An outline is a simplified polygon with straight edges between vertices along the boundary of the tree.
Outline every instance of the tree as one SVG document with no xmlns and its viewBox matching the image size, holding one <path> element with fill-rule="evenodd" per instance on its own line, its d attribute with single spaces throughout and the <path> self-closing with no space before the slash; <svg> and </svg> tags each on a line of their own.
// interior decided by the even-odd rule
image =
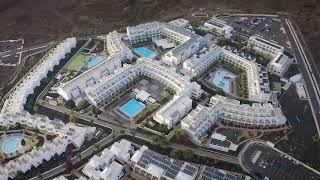
<svg viewBox="0 0 320 180">
<path fill-rule="evenodd" d="M 159 146 L 162 148 L 165 148 L 166 147 L 168 143 L 166 138 L 162 136 L 155 135 L 153 136 L 152 136 L 151 140 L 151 144 Z"/>
<path fill-rule="evenodd" d="M 184 150 L 182 151 L 182 155 L 185 160 L 190 160 L 188 161 L 192 160 L 192 159 L 194 155 L 193 151 L 189 149 Z"/>
<path fill-rule="evenodd" d="M 85 109 L 90 106 L 89 102 L 85 100 L 81 100 L 83 101 L 79 102 L 78 107 L 79 110 Z"/>
<path fill-rule="evenodd" d="M 102 111 L 98 108 L 94 106 L 92 109 L 92 112 L 96 115 L 100 114 L 101 112 Z"/>
<path fill-rule="evenodd" d="M 76 122 L 77 118 L 74 111 L 72 111 L 68 114 L 69 118 L 68 117 L 69 121 L 70 122 L 74 122 L 72 123 Z"/>
<path fill-rule="evenodd" d="M 73 110 L 76 106 L 74 101 L 70 99 L 69 101 L 68 99 L 65 103 L 65 107 L 72 110 L 72 108 Z"/>
<path fill-rule="evenodd" d="M 164 133 L 168 130 L 168 126 L 165 124 L 159 124 L 157 127 L 157 129 L 159 132 Z"/>
<path fill-rule="evenodd" d="M 184 130 L 180 128 L 176 130 L 175 134 L 175 138 L 179 141 L 188 141 L 189 137 L 189 135 L 184 131 L 186 130 Z"/>
<path fill-rule="evenodd" d="M 180 159 L 182 154 L 182 152 L 181 151 L 176 149 L 172 149 L 170 152 L 170 157 L 176 159 Z"/>
</svg>

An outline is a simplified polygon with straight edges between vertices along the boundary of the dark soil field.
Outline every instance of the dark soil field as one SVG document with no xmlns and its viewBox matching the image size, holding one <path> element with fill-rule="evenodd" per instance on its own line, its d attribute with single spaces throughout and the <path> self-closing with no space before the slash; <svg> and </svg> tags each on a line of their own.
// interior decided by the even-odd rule
<svg viewBox="0 0 320 180">
<path fill-rule="evenodd" d="M 25 38 L 27 44 L 34 44 L 50 40 L 61 39 L 70 36 L 81 36 L 95 34 L 105 33 L 112 30 L 146 21 L 159 20 L 166 20 L 181 16 L 203 7 L 221 12 L 226 12 L 270 13 L 283 12 L 288 12 L 293 16 L 300 27 L 307 42 L 315 58 L 320 56 L 320 44 L 318 41 L 320 38 L 320 0 L 219 0 L 67 0 L 63 1 L 59 0 L 1 0 L 0 3 L 0 39 L 15 39 L 20 37 Z"/>
</svg>

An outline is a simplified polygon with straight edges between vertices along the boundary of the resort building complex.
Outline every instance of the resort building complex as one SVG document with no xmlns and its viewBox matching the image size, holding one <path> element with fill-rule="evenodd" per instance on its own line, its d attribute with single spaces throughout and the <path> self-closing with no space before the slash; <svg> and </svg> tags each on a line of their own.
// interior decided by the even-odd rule
<svg viewBox="0 0 320 180">
<path fill-rule="evenodd" d="M 43 133 L 58 136 L 50 142 L 46 142 L 44 145 L 37 149 L 34 149 L 30 152 L 26 153 L 22 155 L 18 158 L 10 161 L 6 164 L 4 166 L 0 166 L 0 178 L 5 179 L 15 177 L 18 171 L 22 171 L 24 173 L 31 169 L 33 166 L 38 167 L 44 160 L 48 161 L 56 155 L 60 155 L 66 151 L 68 145 L 71 143 L 77 148 L 80 148 L 84 142 L 86 136 L 93 135 L 95 131 L 95 127 L 81 127 L 71 123 L 64 124 L 61 120 L 51 120 L 47 117 L 42 115 L 32 115 L 25 111 L 17 111 L 16 113 L 6 114 L 0 114 L 0 125 L 6 127 L 14 127 L 18 123 L 25 126 L 38 130 Z"/>
<path fill-rule="evenodd" d="M 286 124 L 286 118 L 282 113 L 281 109 L 270 104 L 266 103 L 262 105 L 259 103 L 254 103 L 252 106 L 247 104 L 241 104 L 240 101 L 235 100 L 224 97 L 219 95 L 214 95 L 210 100 L 210 105 L 207 107 L 200 105 L 198 105 L 196 109 L 192 110 L 181 122 L 181 127 L 187 131 L 193 140 L 200 142 L 202 138 L 213 124 L 220 120 L 226 123 L 232 123 L 241 127 L 246 127 L 267 128 L 280 126 Z"/>
</svg>

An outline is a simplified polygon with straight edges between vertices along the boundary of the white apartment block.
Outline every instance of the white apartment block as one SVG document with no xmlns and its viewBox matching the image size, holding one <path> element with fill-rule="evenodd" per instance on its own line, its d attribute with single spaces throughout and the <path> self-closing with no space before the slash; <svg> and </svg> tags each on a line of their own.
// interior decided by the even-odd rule
<svg viewBox="0 0 320 180">
<path fill-rule="evenodd" d="M 160 62 L 152 61 L 146 58 L 142 58 L 134 65 L 128 65 L 121 68 L 115 73 L 103 79 L 98 83 L 93 86 L 86 89 L 87 98 L 93 105 L 98 106 L 104 103 L 107 97 L 117 95 L 120 91 L 121 88 L 129 84 L 133 81 L 135 77 L 143 75 L 159 81 L 169 87 L 174 89 L 177 93 L 174 99 L 156 113 L 155 118 L 158 122 L 167 124 L 170 128 L 185 115 L 192 105 L 192 100 L 187 98 L 192 98 L 197 99 L 201 97 L 202 91 L 201 87 L 195 82 L 190 82 L 190 79 L 174 72 L 174 70 L 169 68 L 165 66 L 162 66 Z M 181 106 L 178 108 L 174 107 L 177 105 Z M 182 98 L 184 95 L 186 98 Z M 175 114 L 179 112 L 179 115 Z"/>
<path fill-rule="evenodd" d="M 262 102 L 268 102 L 270 98 L 270 91 L 269 82 L 267 74 L 266 69 L 259 64 L 256 63 L 248 60 L 234 53 L 223 48 L 221 48 L 221 51 L 220 56 L 221 60 L 231 64 L 245 71 L 246 73 L 247 83 L 247 87 L 249 96 L 249 100 L 253 101 Z"/>
<path fill-rule="evenodd" d="M 293 62 L 294 61 L 287 56 L 281 53 L 279 54 L 269 62 L 268 67 L 268 71 L 280 77 L 282 77 L 286 71 L 287 71 L 289 67 Z"/>
<path fill-rule="evenodd" d="M 104 46 L 107 53 L 111 56 L 118 54 L 118 56 L 121 60 L 121 61 L 133 59 L 133 54 L 132 52 L 125 44 L 122 40 L 122 34 L 121 34 L 116 31 L 114 31 L 109 33 L 105 36 L 99 36 L 98 38 L 102 39 L 104 40 L 105 46 Z"/>
<path fill-rule="evenodd" d="M 130 165 L 133 169 L 133 173 L 139 176 L 139 178 L 161 180 L 159 179 L 174 180 L 194 180 L 198 172 L 198 168 L 186 162 L 175 160 L 159 154 L 150 150 L 146 146 L 142 146 L 139 150 L 137 150 L 131 158 Z"/>
<path fill-rule="evenodd" d="M 96 180 L 101 180 L 99 179 L 108 180 L 117 180 L 124 175 L 123 170 L 123 165 L 115 161 L 117 159 L 126 163 L 129 161 L 130 157 L 129 151 L 133 149 L 130 142 L 124 139 L 119 142 L 116 142 L 112 145 L 110 149 L 104 149 L 101 154 L 100 156 L 94 155 L 85 166 L 82 170 L 82 171 L 89 179 Z"/>
<path fill-rule="evenodd" d="M 147 58 L 140 58 L 135 65 L 126 65 L 122 68 L 119 69 L 113 74 L 100 80 L 100 82 L 91 87 L 89 87 L 85 90 L 88 98 L 90 102 L 94 105 L 98 105 L 99 103 L 103 103 L 108 96 L 116 95 L 120 92 L 120 88 L 125 86 L 132 82 L 135 77 L 143 75 L 159 81 L 169 87 L 174 89 L 177 93 L 177 95 L 182 94 L 189 97 L 196 98 L 196 99 L 200 97 L 202 93 L 201 87 L 196 83 L 192 82 L 192 84 L 189 79 L 179 74 L 175 73 L 173 69 L 161 65 L 161 63 L 156 61 L 151 61 Z"/>
<path fill-rule="evenodd" d="M 193 35 L 191 38 L 181 44 L 169 51 L 164 55 L 162 60 L 165 62 L 169 64 L 178 65 L 191 56 L 198 51 L 199 51 L 200 48 L 203 47 L 204 42 L 202 37 L 198 35 Z"/>
<path fill-rule="evenodd" d="M 183 63 L 183 68 L 186 73 L 192 77 L 200 75 L 203 72 L 213 63 L 219 60 L 226 62 L 235 66 L 245 71 L 247 76 L 247 83 L 248 87 L 249 100 L 253 101 L 262 102 L 268 102 L 270 98 L 270 90 L 268 76 L 265 68 L 259 64 L 248 60 L 233 52 L 215 45 L 209 48 L 205 47 L 188 59 Z"/>
<path fill-rule="evenodd" d="M 127 35 L 132 45 L 133 44 L 142 43 L 144 42 L 151 41 L 154 39 L 160 39 L 162 34 L 163 29 L 161 23 L 157 22 L 151 22 L 153 23 L 148 23 L 142 24 L 135 26 L 131 27 L 127 27 Z"/>
<path fill-rule="evenodd" d="M 253 49 L 260 53 L 265 54 L 273 58 L 282 53 L 283 53 L 284 49 L 285 48 L 277 44 L 270 41 L 269 41 L 257 36 L 251 36 L 248 41 L 248 45 L 251 46 L 253 46 Z"/>
<path fill-rule="evenodd" d="M 230 38 L 231 36 L 231 32 L 233 29 L 233 27 L 226 24 L 226 22 L 220 19 L 213 17 L 211 19 L 205 22 L 204 27 L 205 28 L 211 30 L 213 30 L 220 34 L 221 34 L 227 38 Z"/>
<path fill-rule="evenodd" d="M 1 113 L 11 113 L 18 112 L 24 109 L 24 105 L 27 99 L 28 95 L 34 93 L 34 88 L 40 85 L 40 81 L 45 77 L 46 77 L 48 72 L 52 70 L 54 66 L 59 64 L 60 60 L 64 58 L 67 53 L 71 52 L 71 49 L 75 47 L 77 42 L 75 38 L 68 38 L 59 44 L 43 57 L 37 65 L 30 71 L 26 74 L 22 80 L 18 82 L 16 86 L 14 87 L 5 101 L 2 110 L 1 108 Z"/>
<path fill-rule="evenodd" d="M 201 138 L 205 135 L 209 128 L 218 120 L 220 120 L 243 126 L 260 128 L 264 128 L 275 127 L 283 125 L 286 123 L 286 118 L 282 113 L 281 109 L 272 105 L 268 103 L 265 104 L 255 103 L 252 106 L 247 104 L 241 104 L 240 101 L 235 100 L 224 97 L 219 95 L 215 95 L 210 99 L 210 103 L 209 107 L 205 107 L 199 104 L 198 107 L 189 113 L 181 122 L 181 127 L 186 130 L 191 137 L 196 141 L 201 142 Z"/>
<path fill-rule="evenodd" d="M 161 124 L 165 124 L 168 125 L 169 130 L 170 129 L 174 127 L 177 123 L 181 121 L 181 119 L 189 113 L 192 109 L 192 101 L 189 97 L 185 96 L 174 96 L 173 100 L 172 100 L 168 103 L 162 108 L 158 111 L 157 111 L 153 117 L 154 120 Z"/>
<path fill-rule="evenodd" d="M 196 35 L 189 31 L 181 27 L 174 25 L 171 23 L 164 23 L 155 22 L 151 23 L 141 24 L 134 27 L 127 27 L 127 34 L 129 38 L 131 43 L 134 44 L 157 40 L 165 38 L 170 42 L 175 43 L 177 46 L 165 54 L 163 57 L 164 62 L 175 65 L 178 65 L 197 51 L 202 47 L 203 43 L 203 37 Z"/>
<path fill-rule="evenodd" d="M 116 69 L 121 68 L 121 59 L 118 55 L 120 54 L 116 54 L 112 56 L 107 58 L 97 65 L 86 71 L 81 74 L 68 82 L 60 86 L 57 91 L 58 92 L 60 96 L 67 100 L 72 99 L 74 100 L 78 98 L 84 93 L 84 89 L 92 86 L 100 81 L 100 79 L 114 73 Z"/>
<path fill-rule="evenodd" d="M 186 73 L 192 77 L 198 76 L 210 67 L 210 65 L 214 63 L 215 61 L 219 59 L 220 55 L 220 51 L 219 47 L 214 45 L 214 46 L 207 48 L 209 47 L 204 46 L 201 50 L 197 52 L 191 57 L 183 62 L 183 68 Z"/>
<path fill-rule="evenodd" d="M 32 166 L 37 167 L 45 160 L 48 161 L 57 154 L 58 156 L 65 152 L 67 147 L 71 142 L 75 147 L 80 148 L 84 142 L 86 136 L 94 134 L 95 130 L 95 127 L 81 127 L 76 125 L 72 123 L 65 124 L 61 121 L 57 120 L 51 120 L 47 117 L 42 115 L 32 115 L 25 111 L 23 111 L 10 114 L 0 114 L 0 125 L 7 127 L 10 126 L 14 126 L 18 123 L 40 130 L 42 132 L 58 136 L 52 142 L 47 142 L 42 146 L 37 149 L 33 149 L 33 150 L 22 155 L 18 158 L 10 161 L 6 164 L 4 166 L 0 166 L 0 171 L 4 178 L 2 179 L 6 179 L 9 177 L 14 177 L 18 171 L 26 172 L 32 168 Z"/>
</svg>

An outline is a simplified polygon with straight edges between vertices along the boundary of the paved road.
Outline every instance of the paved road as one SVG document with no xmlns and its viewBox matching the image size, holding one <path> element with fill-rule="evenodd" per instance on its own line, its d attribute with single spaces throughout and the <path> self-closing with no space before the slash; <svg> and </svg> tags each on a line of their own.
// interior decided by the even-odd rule
<svg viewBox="0 0 320 180">
<path fill-rule="evenodd" d="M 319 136 L 320 136 L 320 87 L 319 89 L 320 82 L 320 78 L 319 71 L 318 71 L 314 60 L 310 53 L 304 40 L 300 32 L 300 31 L 297 30 L 297 26 L 291 20 L 287 19 L 285 19 L 285 28 L 287 32 L 289 40 L 295 43 L 292 43 L 292 47 L 295 53 L 296 58 L 301 68 L 300 68 L 306 87 L 305 86 L 309 99 L 309 101 L 314 119 Z"/>
</svg>

